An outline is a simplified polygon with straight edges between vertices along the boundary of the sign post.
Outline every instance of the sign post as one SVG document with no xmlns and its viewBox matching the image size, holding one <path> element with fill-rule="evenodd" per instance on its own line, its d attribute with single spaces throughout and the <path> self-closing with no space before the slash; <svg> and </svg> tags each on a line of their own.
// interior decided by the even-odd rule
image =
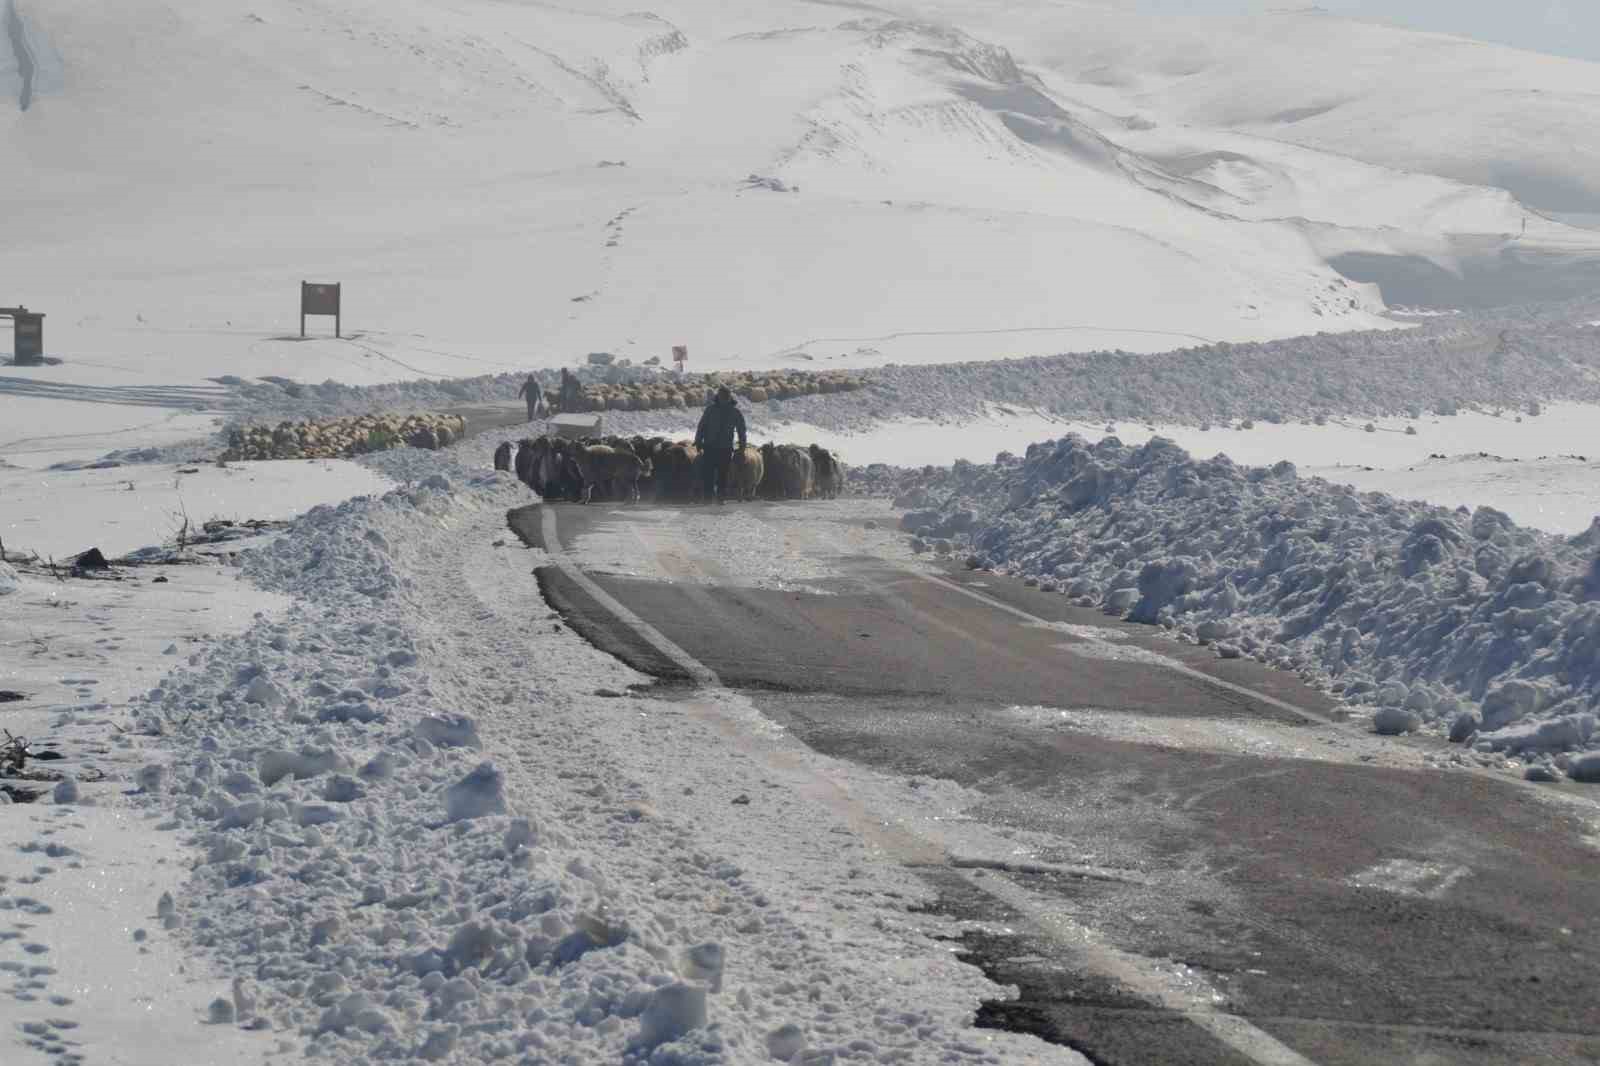
<svg viewBox="0 0 1600 1066">
<path fill-rule="evenodd" d="M 18 366 L 36 366 L 44 364 L 44 352 L 42 326 L 45 314 L 30 312 L 23 306 L 11 308 L 0 308 L 0 317 L 10 317 L 13 321 L 14 345 L 14 364 Z"/>
<path fill-rule="evenodd" d="M 675 363 L 677 372 L 681 374 L 684 370 L 688 355 L 686 345 L 674 345 L 672 348 L 672 356 Z"/>
<path fill-rule="evenodd" d="M 301 338 L 306 337 L 305 320 L 307 315 L 334 316 L 336 325 L 336 338 L 342 338 L 341 297 L 341 283 L 327 284 L 302 282 L 301 291 Z"/>
</svg>

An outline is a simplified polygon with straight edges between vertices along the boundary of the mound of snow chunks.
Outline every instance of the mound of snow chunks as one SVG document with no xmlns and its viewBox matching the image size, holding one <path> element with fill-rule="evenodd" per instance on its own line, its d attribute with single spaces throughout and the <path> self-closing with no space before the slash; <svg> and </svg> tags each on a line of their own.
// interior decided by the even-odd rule
<svg viewBox="0 0 1600 1066">
<path fill-rule="evenodd" d="M 1570 540 L 1519 527 L 1493 507 L 1452 510 L 1298 476 L 1292 463 L 1246 469 L 1222 455 L 1199 461 L 1163 437 L 1132 448 L 1111 437 L 1093 445 L 1075 434 L 1029 447 L 1021 459 L 1004 453 L 988 466 L 959 463 L 949 471 L 872 472 L 880 488 L 893 479 L 899 506 L 923 508 L 906 517 L 918 528 L 964 527 L 975 514 L 968 566 L 1012 571 L 1038 587 L 1217 648 L 1224 657 L 1247 655 L 1300 675 L 1355 705 L 1370 707 L 1378 732 L 1438 731 L 1494 759 L 1522 757 L 1531 777 L 1600 780 L 1600 754 L 1578 754 L 1600 744 L 1595 728 L 1600 689 L 1600 521 Z"/>
<path fill-rule="evenodd" d="M 170 762 L 144 767 L 136 800 L 194 835 L 202 856 L 181 899 L 164 897 L 158 910 L 165 926 L 217 958 L 235 975 L 232 993 L 211 1003 L 211 1021 L 298 1036 L 307 1055 L 339 1062 L 568 1062 L 564 1049 L 581 1043 L 590 1061 L 726 1062 L 717 1029 L 705 1027 L 704 989 L 681 981 L 665 932 L 611 887 L 557 824 L 510 809 L 503 771 L 485 759 L 476 721 L 456 709 L 426 668 L 427 638 L 414 625 L 427 611 L 406 575 L 426 529 L 463 504 L 449 478 L 436 474 L 419 487 L 313 509 L 286 535 L 243 561 L 258 584 L 302 596 L 280 620 L 263 616 L 240 638 L 211 642 L 135 703 L 138 733 L 167 738 Z M 477 474 L 480 483 L 505 489 L 493 503 L 514 502 L 510 478 Z"/>
</svg>

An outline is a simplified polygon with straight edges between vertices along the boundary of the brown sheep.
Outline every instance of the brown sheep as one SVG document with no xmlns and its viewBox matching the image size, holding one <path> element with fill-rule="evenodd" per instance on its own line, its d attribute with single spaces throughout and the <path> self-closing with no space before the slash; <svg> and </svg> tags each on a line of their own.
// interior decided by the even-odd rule
<svg viewBox="0 0 1600 1066">
<path fill-rule="evenodd" d="M 651 472 L 649 461 L 640 459 L 630 452 L 604 445 L 581 445 L 575 450 L 574 457 L 583 486 L 581 503 L 589 503 L 597 484 L 605 483 L 611 486 L 620 499 L 639 500 L 638 483 L 641 477 L 648 477 Z"/>
<path fill-rule="evenodd" d="M 734 450 L 730 467 L 730 485 L 733 498 L 740 500 L 754 500 L 764 474 L 764 464 L 761 451 L 753 447 L 746 447 Z"/>
</svg>

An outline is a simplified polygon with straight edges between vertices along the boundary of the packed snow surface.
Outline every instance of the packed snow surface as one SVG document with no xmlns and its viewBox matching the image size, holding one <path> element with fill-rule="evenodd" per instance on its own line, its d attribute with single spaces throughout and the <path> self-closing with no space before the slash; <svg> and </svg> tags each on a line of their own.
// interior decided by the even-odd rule
<svg viewBox="0 0 1600 1066">
<path fill-rule="evenodd" d="M 287 520 L 316 505 L 388 490 L 393 484 L 370 468 L 344 459 L 281 462 L 197 463 L 133 463 L 96 469 L 18 469 L 0 465 L 0 535 L 8 551 L 34 552 L 59 559 L 96 546 L 109 557 L 199 534 L 210 520 Z"/>
</svg>

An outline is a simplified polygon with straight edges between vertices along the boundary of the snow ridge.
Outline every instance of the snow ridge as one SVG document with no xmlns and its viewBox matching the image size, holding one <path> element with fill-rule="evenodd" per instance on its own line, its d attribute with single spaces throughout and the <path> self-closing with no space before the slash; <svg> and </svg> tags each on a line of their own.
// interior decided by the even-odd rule
<svg viewBox="0 0 1600 1066">
<path fill-rule="evenodd" d="M 459 450 L 377 457 L 408 488 L 311 510 L 276 542 L 243 558 L 244 577 L 296 597 L 290 612 L 197 654 L 133 706 L 140 732 L 169 738 L 172 763 L 140 773 L 141 803 L 167 816 L 166 827 L 191 831 L 201 852 L 188 891 L 161 906 L 167 927 L 236 974 L 209 1010 L 210 1021 L 295 1036 L 307 1053 L 336 1061 L 708 1064 L 763 1061 L 1041 1061 L 1003 1035 L 973 1043 L 964 1006 L 930 1005 L 919 978 L 901 978 L 918 932 L 861 924 L 844 958 L 829 940 L 854 905 L 825 907 L 797 922 L 793 906 L 811 886 L 767 885 L 707 846 L 704 826 L 663 813 L 648 788 L 618 771 L 612 708 L 681 733 L 683 722 L 584 695 L 586 682 L 626 686 L 632 673 L 570 635 L 528 619 L 529 577 L 520 596 L 506 591 L 528 556 L 504 544 L 503 511 L 527 502 L 526 490 L 509 475 L 461 466 Z M 941 987 L 968 996 L 994 993 L 981 976 L 931 953 Z M 834 861 L 857 846 L 820 830 Z"/>
<path fill-rule="evenodd" d="M 1413 330 L 1323 334 L 1262 343 L 1210 345 L 1151 355 L 1104 351 L 932 365 L 889 366 L 860 372 L 868 387 L 856 392 L 743 405 L 753 425 L 766 427 L 796 420 L 830 430 L 863 431 L 894 417 L 957 419 L 977 416 L 988 401 L 1043 409 L 1060 416 L 1189 423 L 1247 418 L 1263 421 L 1310 420 L 1319 417 L 1451 413 L 1460 407 L 1510 408 L 1555 399 L 1600 403 L 1600 331 L 1592 322 L 1597 311 L 1585 302 L 1552 308 L 1533 306 L 1435 321 Z M 240 422 L 449 407 L 462 404 L 506 402 L 524 377 L 512 374 L 439 381 L 410 381 L 363 387 L 327 382 L 314 386 L 281 380 L 233 381 Z M 606 412 L 607 428 L 623 433 L 669 431 L 691 424 L 697 412 Z M 606 374 L 645 374 L 646 370 L 616 368 Z M 553 384 L 554 371 L 540 374 Z"/>
<path fill-rule="evenodd" d="M 930 507 L 907 515 L 904 527 L 925 536 L 951 536 L 971 527 L 972 565 L 1013 570 L 1040 587 L 1216 647 L 1224 657 L 1246 654 L 1320 684 L 1349 703 L 1372 709 L 1380 731 L 1451 730 L 1483 753 L 1507 752 L 1544 760 L 1592 744 L 1600 687 L 1600 519 L 1584 534 L 1566 540 L 1519 527 L 1493 508 L 1450 510 L 1298 477 L 1292 463 L 1244 469 L 1222 456 L 1200 462 L 1162 437 L 1134 449 L 1111 437 L 1092 445 L 1076 434 L 1029 447 L 1023 459 L 1003 455 L 992 467 L 958 463 L 953 470 L 899 478 L 905 504 Z"/>
</svg>

